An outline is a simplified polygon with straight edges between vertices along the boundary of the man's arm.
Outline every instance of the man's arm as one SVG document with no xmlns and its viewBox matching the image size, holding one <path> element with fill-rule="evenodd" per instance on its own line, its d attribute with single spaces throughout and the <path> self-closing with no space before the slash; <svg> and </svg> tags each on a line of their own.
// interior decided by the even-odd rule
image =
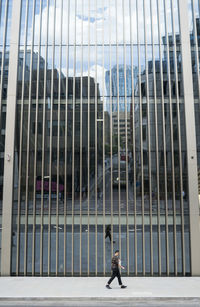
<svg viewBox="0 0 200 307">
<path fill-rule="evenodd" d="M 125 269 L 125 267 L 121 265 L 121 260 L 119 259 L 118 265 L 120 268 Z"/>
</svg>

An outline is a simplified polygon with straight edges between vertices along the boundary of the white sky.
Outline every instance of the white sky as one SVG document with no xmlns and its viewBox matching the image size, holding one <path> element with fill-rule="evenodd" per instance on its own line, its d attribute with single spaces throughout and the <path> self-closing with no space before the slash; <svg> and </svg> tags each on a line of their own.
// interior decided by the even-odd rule
<svg viewBox="0 0 200 307">
<path fill-rule="evenodd" d="M 116 30 L 119 44 L 130 44 L 130 19 L 132 22 L 131 30 L 132 34 L 132 43 L 137 45 L 137 29 L 136 0 L 76 0 L 63 0 L 63 7 L 61 7 L 62 1 L 56 0 L 55 17 L 55 45 L 61 44 L 61 31 L 62 33 L 62 44 L 66 44 L 68 39 L 68 31 L 69 33 L 69 43 L 73 45 L 69 50 L 69 75 L 73 75 L 74 51 L 73 43 L 81 44 L 83 35 L 83 44 L 88 45 L 88 39 L 90 33 L 90 44 L 99 44 L 97 51 L 97 62 L 96 59 L 95 46 L 90 47 L 90 75 L 94 77 L 97 63 L 97 82 L 102 86 L 103 75 L 110 66 L 110 51 L 109 46 L 104 46 L 104 68 L 103 65 L 103 54 L 102 41 L 106 44 L 116 44 Z M 47 16 L 48 12 L 46 4 L 46 0 L 43 0 L 41 35 L 41 40 L 44 45 L 46 41 L 47 26 L 48 26 L 48 40 L 49 44 L 53 44 L 54 26 L 54 0 L 49 0 L 49 23 L 47 24 Z M 81 62 L 83 65 L 83 74 L 88 76 L 88 47 L 83 47 L 83 63 L 81 57 L 82 47 L 76 46 L 76 75 L 80 75 L 81 67 Z M 151 34 L 151 23 L 150 0 L 145 0 L 146 39 L 148 44 L 152 43 Z M 139 22 L 139 35 L 140 43 L 144 45 L 144 24 L 143 0 L 138 0 Z M 158 29 L 157 0 L 152 0 L 152 10 L 154 34 L 154 43 L 158 45 Z M 40 16 L 39 13 L 40 0 L 36 0 L 35 33 L 35 42 L 39 43 Z M 165 26 L 163 0 L 159 0 L 160 10 L 160 25 L 161 37 L 165 35 Z M 168 33 L 172 33 L 172 28 L 170 0 L 166 0 L 166 6 L 168 29 Z M 175 32 L 179 32 L 178 17 L 177 0 L 174 0 L 174 12 Z M 117 64 L 116 55 L 117 57 L 116 47 L 113 46 L 111 50 L 111 67 Z M 119 64 L 124 64 L 124 48 L 122 46 L 118 48 L 118 60 Z M 131 65 L 131 51 L 130 47 L 126 47 L 126 65 Z M 28 44 L 32 39 L 32 31 L 30 19 L 32 9 L 30 6 L 29 17 Z M 145 49 L 142 47 L 140 51 L 141 67 L 145 64 Z M 62 71 L 66 76 L 66 58 L 63 54 L 62 65 Z M 137 48 L 133 47 L 134 61 L 134 65 L 137 65 Z M 55 66 L 59 65 L 59 47 L 56 47 L 56 61 Z M 149 60 L 152 58 L 152 49 L 149 47 L 147 52 Z M 53 62 L 49 54 L 48 62 L 49 68 Z M 158 48 L 155 48 L 156 57 L 158 58 L 159 52 Z M 70 17 L 68 21 L 68 7 L 70 11 Z M 75 3 L 77 3 L 76 10 L 75 15 Z M 116 2 L 117 4 L 117 16 L 116 13 Z M 33 50 L 37 52 L 37 47 Z M 62 48 L 64 53 L 66 48 Z M 32 0 L 28 1 L 32 4 Z"/>
</svg>

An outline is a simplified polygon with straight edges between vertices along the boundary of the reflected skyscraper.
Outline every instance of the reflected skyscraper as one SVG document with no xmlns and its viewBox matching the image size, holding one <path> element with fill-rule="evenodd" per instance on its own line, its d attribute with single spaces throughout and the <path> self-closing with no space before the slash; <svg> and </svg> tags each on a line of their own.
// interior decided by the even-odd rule
<svg viewBox="0 0 200 307">
<path fill-rule="evenodd" d="M 132 75 L 131 68 L 130 66 L 126 66 L 124 69 L 124 65 L 119 65 L 119 67 L 117 69 L 117 65 L 113 66 L 110 73 L 110 70 L 106 71 L 106 86 L 107 94 L 109 97 L 110 91 L 110 85 L 111 87 L 112 96 L 117 97 L 118 93 L 119 95 L 120 96 L 125 96 L 125 73 L 126 75 L 126 95 L 129 97 L 133 96 L 132 95 Z M 134 77 L 136 76 L 137 72 L 137 68 L 135 67 L 133 68 L 134 72 Z M 110 75 L 111 77 L 111 86 L 110 83 Z"/>
</svg>

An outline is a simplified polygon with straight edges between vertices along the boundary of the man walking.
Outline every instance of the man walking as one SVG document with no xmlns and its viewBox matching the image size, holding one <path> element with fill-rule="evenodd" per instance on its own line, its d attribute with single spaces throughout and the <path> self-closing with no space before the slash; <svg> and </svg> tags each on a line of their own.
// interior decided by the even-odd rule
<svg viewBox="0 0 200 307">
<path fill-rule="evenodd" d="M 112 271 L 112 275 L 108 282 L 106 286 L 106 288 L 111 289 L 113 289 L 110 286 L 111 283 L 114 279 L 116 277 L 118 278 L 118 282 L 122 289 L 126 288 L 128 286 L 123 285 L 121 280 L 121 276 L 120 273 L 119 268 L 126 269 L 122 266 L 121 265 L 121 260 L 119 258 L 119 250 L 117 250 L 116 249 L 115 254 L 112 259 L 112 263 L 111 267 Z"/>
<path fill-rule="evenodd" d="M 110 240 L 110 244 L 111 242 L 111 225 L 107 225 L 105 232 L 105 240 L 108 236 Z M 112 242 L 115 243 L 115 241 Z"/>
</svg>

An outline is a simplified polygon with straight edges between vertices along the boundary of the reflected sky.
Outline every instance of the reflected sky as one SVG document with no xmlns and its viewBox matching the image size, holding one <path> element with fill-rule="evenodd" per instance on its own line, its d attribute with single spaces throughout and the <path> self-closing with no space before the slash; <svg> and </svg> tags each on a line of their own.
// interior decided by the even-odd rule
<svg viewBox="0 0 200 307">
<path fill-rule="evenodd" d="M 100 0 L 96 1 L 82 0 L 73 1 L 67 0 L 64 1 L 60 0 L 56 0 L 56 6 L 54 12 L 54 1 L 49 0 L 49 21 L 48 25 L 49 29 L 49 44 L 53 43 L 54 23 L 54 13 L 56 18 L 55 27 L 55 43 L 59 45 L 61 38 L 61 33 L 60 28 L 62 23 L 63 35 L 62 44 L 68 43 L 68 31 L 69 29 L 69 43 L 84 44 L 102 44 L 103 40 L 105 44 L 115 44 L 117 39 L 118 43 L 130 43 L 132 33 L 132 43 L 137 44 L 137 17 L 139 28 L 139 37 L 140 43 L 145 43 L 144 16 L 146 23 L 146 39 L 147 43 L 152 43 L 151 22 L 151 11 L 152 9 L 153 33 L 154 43 L 158 43 L 158 5 L 157 0 L 145 0 L 145 11 L 143 0 L 138 1 L 138 9 L 136 0 L 116 0 L 104 1 Z M 159 3 L 160 33 L 162 38 L 165 34 L 165 25 L 164 10 L 167 13 L 168 33 L 172 33 L 171 0 L 166 0 L 166 7 L 162 0 Z M 42 0 L 42 43 L 44 44 L 46 39 L 47 21 L 48 9 L 47 4 L 47 0 Z M 35 39 L 36 43 L 38 40 L 40 24 L 40 0 L 36 0 L 35 15 L 35 31 L 36 35 Z M 174 0 L 173 5 L 175 28 L 175 33 L 179 32 L 178 11 L 177 0 Z M 33 10 L 33 0 L 29 0 L 29 27 L 31 27 L 32 14 Z M 25 14 L 26 1 L 27 0 L 23 0 L 22 5 Z M 24 30 L 25 20 L 25 15 L 23 14 L 22 27 Z M 31 33 L 29 33 L 28 44 L 31 42 Z M 125 31 L 122 30 L 124 26 Z M 70 28 L 68 29 L 68 24 Z"/>
<path fill-rule="evenodd" d="M 104 87 L 106 96 L 107 88 L 105 82 L 106 71 L 110 70 L 117 65 L 131 66 L 133 60 L 133 67 L 138 67 L 138 53 L 140 57 L 140 67 L 141 73 L 145 68 L 145 49 L 142 45 L 138 51 L 137 45 L 131 47 L 130 44 L 148 44 L 146 56 L 148 61 L 152 61 L 152 50 L 151 43 L 159 44 L 159 32 L 162 43 L 162 38 L 166 36 L 166 30 L 169 35 L 172 33 L 172 19 L 174 19 L 174 27 L 175 33 L 179 33 L 179 25 L 177 0 L 173 0 L 173 16 L 171 8 L 172 4 L 170 0 L 142 0 L 138 1 L 134 0 L 112 0 L 108 1 L 102 0 L 93 1 L 85 0 L 48 0 L 35 0 L 35 19 L 33 24 L 34 0 L 22 0 L 22 10 L 21 27 L 20 44 L 24 46 L 25 40 L 25 34 L 26 14 L 28 14 L 27 20 L 28 24 L 27 35 L 27 45 L 30 45 L 32 40 L 32 26 L 34 23 L 34 52 L 38 52 L 38 48 L 41 28 L 41 38 L 40 45 L 45 46 L 47 40 L 50 47 L 55 42 L 55 58 L 54 64 L 52 61 L 52 46 L 48 50 L 48 61 L 47 65 L 50 70 L 53 65 L 58 69 L 60 64 L 60 50 L 59 46 L 62 46 L 61 70 L 64 76 L 90 76 L 96 79 L 102 94 Z M 159 61 L 159 48 L 155 48 L 155 59 Z M 45 50 L 41 48 L 41 56 L 45 56 Z M 69 49 L 64 46 L 70 44 Z M 68 65 L 66 64 L 68 51 Z M 160 20 L 160 26 L 158 26 L 158 20 Z M 131 52 L 134 54 L 131 59 Z M 55 32 L 55 41 L 54 40 L 54 30 Z M 83 45 L 82 49 L 79 45 Z"/>
</svg>

